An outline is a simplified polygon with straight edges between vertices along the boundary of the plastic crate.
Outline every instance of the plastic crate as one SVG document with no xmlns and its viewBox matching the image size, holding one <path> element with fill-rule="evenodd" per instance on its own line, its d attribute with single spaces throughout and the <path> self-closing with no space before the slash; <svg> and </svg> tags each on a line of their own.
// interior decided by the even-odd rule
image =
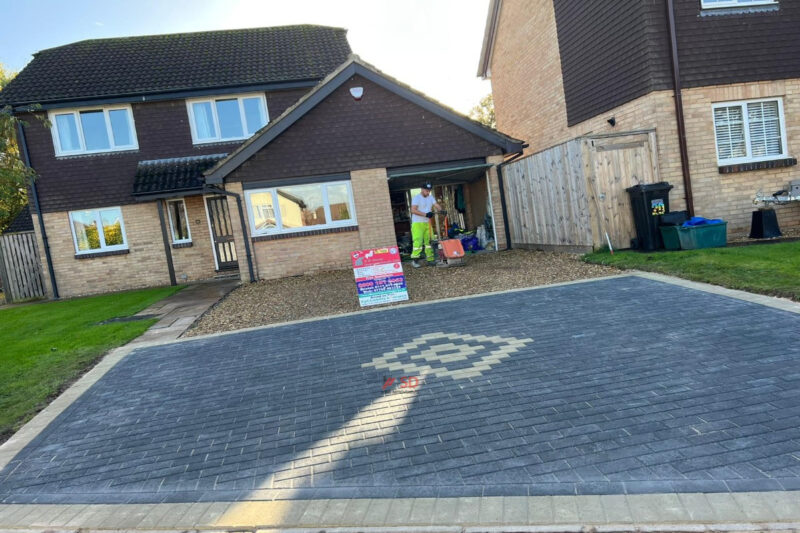
<svg viewBox="0 0 800 533">
<path fill-rule="evenodd" d="M 679 249 L 686 250 L 716 247 L 723 247 L 727 245 L 727 223 L 723 222 L 718 224 L 711 224 L 687 227 L 677 226 L 661 226 L 660 229 L 665 248 L 669 250 L 675 250 Z"/>
</svg>

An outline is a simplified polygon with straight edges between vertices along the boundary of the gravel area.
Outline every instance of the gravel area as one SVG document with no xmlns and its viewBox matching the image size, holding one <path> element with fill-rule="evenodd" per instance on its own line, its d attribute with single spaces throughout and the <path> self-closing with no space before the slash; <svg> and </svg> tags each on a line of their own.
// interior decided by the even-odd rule
<svg viewBox="0 0 800 533">
<path fill-rule="evenodd" d="M 795 239 L 800 238 L 800 226 L 789 226 L 785 227 L 781 227 L 782 236 L 780 238 L 766 239 L 750 239 L 747 232 L 741 233 L 734 233 L 728 235 L 728 243 L 754 243 L 768 242 L 783 239 Z"/>
<path fill-rule="evenodd" d="M 193 336 L 301 319 L 356 311 L 360 309 L 352 270 L 339 270 L 304 276 L 265 281 L 244 285 L 235 290 L 198 320 L 184 336 Z M 519 250 L 495 253 L 484 253 L 468 256 L 466 266 L 447 268 L 423 267 L 415 270 L 409 263 L 404 263 L 410 302 L 435 300 L 597 277 L 618 273 L 618 269 L 581 262 L 580 255 Z"/>
</svg>

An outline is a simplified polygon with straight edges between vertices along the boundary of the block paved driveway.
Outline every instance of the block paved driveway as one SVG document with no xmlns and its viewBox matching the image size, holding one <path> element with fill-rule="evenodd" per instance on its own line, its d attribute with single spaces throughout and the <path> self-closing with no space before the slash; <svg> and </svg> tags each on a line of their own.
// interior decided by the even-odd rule
<svg viewBox="0 0 800 533">
<path fill-rule="evenodd" d="M 623 277 L 309 322 L 140 349 L 127 356 L 49 426 L 0 473 L 0 500 L 4 502 L 91 503 L 376 497 L 704 492 L 800 489 L 800 315 L 639 277 Z M 401 388 L 403 376 L 422 376 L 425 382 L 414 388 Z M 381 390 L 391 376 L 398 381 Z"/>
</svg>

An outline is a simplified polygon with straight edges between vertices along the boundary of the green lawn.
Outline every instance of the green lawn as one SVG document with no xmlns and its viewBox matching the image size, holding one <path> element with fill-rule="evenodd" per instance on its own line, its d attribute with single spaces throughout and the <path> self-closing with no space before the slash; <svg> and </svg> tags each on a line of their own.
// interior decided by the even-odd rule
<svg viewBox="0 0 800 533">
<path fill-rule="evenodd" d="M 606 251 L 590 253 L 584 256 L 584 261 L 629 269 L 636 269 L 673 275 L 692 280 L 706 282 L 731 288 L 769 295 L 786 297 L 800 302 L 800 241 L 794 242 L 668 252 L 641 253 L 633 251 L 616 252 L 613 256 Z"/>
<path fill-rule="evenodd" d="M 177 291 L 181 287 L 165 287 L 54 302 L 25 305 L 0 310 L 0 443 L 7 438 L 87 369 L 103 354 L 110 349 L 124 344 L 141 334 L 154 323 L 154 319 L 98 325 L 97 323 L 111 318 L 129 316 L 141 311 L 153 303 Z"/>
</svg>

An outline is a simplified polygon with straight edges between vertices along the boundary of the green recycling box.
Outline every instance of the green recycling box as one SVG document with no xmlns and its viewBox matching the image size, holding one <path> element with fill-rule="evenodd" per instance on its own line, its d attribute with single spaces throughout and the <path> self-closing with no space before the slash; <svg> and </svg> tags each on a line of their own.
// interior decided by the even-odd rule
<svg viewBox="0 0 800 533">
<path fill-rule="evenodd" d="M 723 247 L 727 245 L 727 223 L 723 222 L 716 224 L 708 224 L 688 227 L 678 226 L 660 226 L 660 230 L 666 250 L 676 250 L 680 249 L 685 250 L 715 247 Z"/>
</svg>

